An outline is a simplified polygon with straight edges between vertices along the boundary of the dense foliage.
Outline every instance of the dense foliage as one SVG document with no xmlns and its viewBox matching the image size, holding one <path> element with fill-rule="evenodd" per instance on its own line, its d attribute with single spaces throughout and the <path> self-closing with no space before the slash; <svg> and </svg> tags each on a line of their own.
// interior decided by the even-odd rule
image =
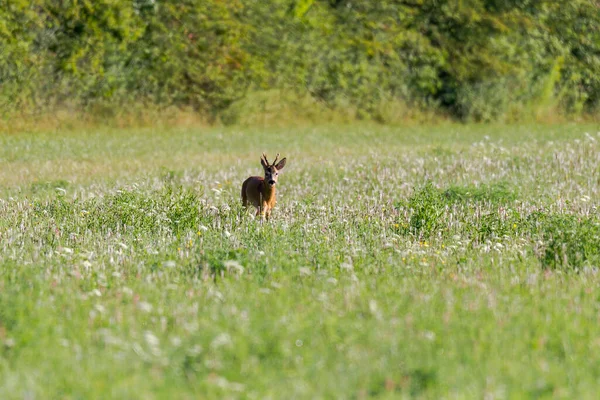
<svg viewBox="0 0 600 400">
<path fill-rule="evenodd" d="M 317 105 L 352 111 L 356 116 L 387 120 L 401 107 L 436 110 L 466 120 L 511 120 L 559 111 L 568 116 L 599 112 L 600 100 L 600 4 L 595 0 L 528 0 L 524 1 L 504 0 L 246 0 L 165 0 L 99 1 L 1 0 L 0 5 L 0 104 L 5 114 L 16 111 L 44 112 L 62 108 L 91 111 L 133 104 L 190 106 L 204 115 L 217 116 L 237 101 L 247 101 L 249 93 L 272 93 L 274 89 L 293 93 L 298 98 L 309 96 Z"/>
</svg>

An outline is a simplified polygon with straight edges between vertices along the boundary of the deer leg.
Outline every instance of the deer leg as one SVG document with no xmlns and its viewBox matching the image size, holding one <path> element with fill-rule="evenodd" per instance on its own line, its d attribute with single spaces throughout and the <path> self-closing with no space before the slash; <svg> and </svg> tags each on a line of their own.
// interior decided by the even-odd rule
<svg viewBox="0 0 600 400">
<path fill-rule="evenodd" d="M 269 211 L 269 210 L 268 206 L 266 202 L 264 202 L 261 207 L 260 212 L 261 217 L 264 219 L 265 217 Z M 268 217 L 267 218 L 268 220 Z"/>
</svg>

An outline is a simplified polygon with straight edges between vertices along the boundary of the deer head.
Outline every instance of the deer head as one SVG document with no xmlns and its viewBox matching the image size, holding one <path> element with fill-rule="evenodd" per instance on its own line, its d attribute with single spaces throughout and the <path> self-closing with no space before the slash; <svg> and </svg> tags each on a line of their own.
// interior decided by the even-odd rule
<svg viewBox="0 0 600 400">
<path fill-rule="evenodd" d="M 265 175 L 264 179 L 267 184 L 272 187 L 276 185 L 278 178 L 278 172 L 283 169 L 286 163 L 286 158 L 282 159 L 277 163 L 279 157 L 279 153 L 277 153 L 276 157 L 273 163 L 269 163 L 265 154 L 263 152 L 261 159 L 261 164 L 263 167 Z"/>
</svg>

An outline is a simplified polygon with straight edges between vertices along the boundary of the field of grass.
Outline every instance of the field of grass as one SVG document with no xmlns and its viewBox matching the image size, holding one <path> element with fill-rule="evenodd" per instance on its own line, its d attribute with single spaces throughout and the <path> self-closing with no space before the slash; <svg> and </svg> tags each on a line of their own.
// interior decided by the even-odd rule
<svg viewBox="0 0 600 400">
<path fill-rule="evenodd" d="M 596 398 L 600 383 L 600 217 L 597 210 L 600 187 L 600 125 L 390 127 L 359 125 L 261 130 L 235 128 L 105 131 L 0 136 L 0 399 L 182 399 L 447 398 Z M 258 158 L 263 151 L 289 158 L 279 182 L 278 204 L 269 223 L 262 223 L 240 207 L 239 189 L 246 176 L 262 173 Z"/>
</svg>

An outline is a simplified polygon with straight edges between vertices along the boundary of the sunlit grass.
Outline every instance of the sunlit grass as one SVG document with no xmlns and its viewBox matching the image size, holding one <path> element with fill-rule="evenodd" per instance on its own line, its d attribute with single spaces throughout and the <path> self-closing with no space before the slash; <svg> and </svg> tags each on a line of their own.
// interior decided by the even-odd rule
<svg viewBox="0 0 600 400">
<path fill-rule="evenodd" d="M 421 397 L 425 398 L 594 397 L 600 363 L 597 316 L 599 218 L 598 214 L 600 129 L 596 126 L 444 126 L 432 128 L 400 128 L 359 125 L 260 131 L 237 129 L 116 131 L 0 136 L 0 398 L 316 398 Z M 262 223 L 240 207 L 239 186 L 248 175 L 260 173 L 259 155 L 264 151 L 289 158 L 279 184 L 277 206 L 269 223 Z"/>
</svg>

